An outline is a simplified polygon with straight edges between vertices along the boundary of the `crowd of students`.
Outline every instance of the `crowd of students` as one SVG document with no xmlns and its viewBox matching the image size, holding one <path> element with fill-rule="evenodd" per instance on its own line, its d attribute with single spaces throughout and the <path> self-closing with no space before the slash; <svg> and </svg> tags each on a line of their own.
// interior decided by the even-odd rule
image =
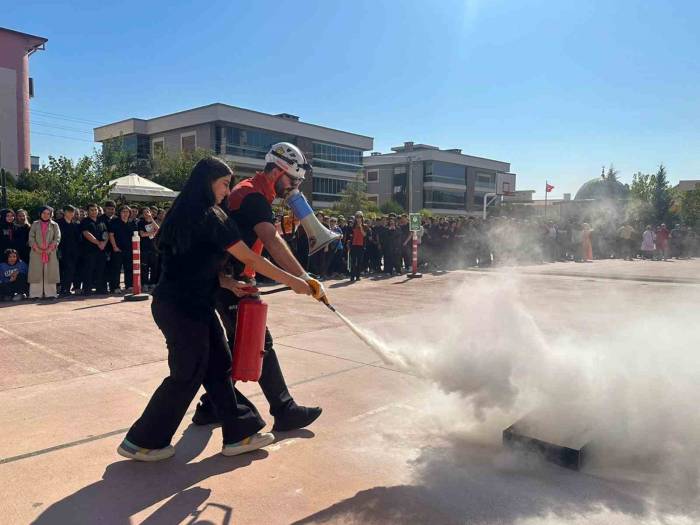
<svg viewBox="0 0 700 525">
<path fill-rule="evenodd" d="M 80 209 L 68 204 L 54 214 L 52 207 L 44 206 L 39 211 L 39 218 L 31 223 L 27 210 L 0 209 L 0 300 L 49 299 L 76 294 L 117 294 L 132 291 L 132 234 L 138 231 L 141 251 L 141 277 L 144 289 L 148 291 L 154 287 L 159 277 L 158 255 L 153 240 L 166 213 L 165 209 L 154 207 L 134 207 L 123 205 L 118 208 L 114 201 L 106 201 L 103 206 L 92 204 Z"/>
<path fill-rule="evenodd" d="M 79 209 L 69 205 L 53 214 L 52 208 L 43 207 L 37 220 L 32 223 L 26 210 L 0 210 L 0 299 L 17 301 L 27 298 L 50 298 L 80 294 L 117 294 L 132 291 L 132 234 L 139 233 L 141 253 L 141 278 L 144 291 L 150 291 L 158 281 L 160 265 L 154 239 L 166 213 L 165 208 L 118 206 L 112 201 L 106 201 L 101 207 L 95 204 Z M 425 217 L 417 236 L 420 267 L 441 270 L 490 266 L 495 263 L 526 264 L 560 261 L 586 262 L 596 259 L 618 258 L 628 260 L 639 258 L 661 260 L 700 257 L 700 239 L 692 228 L 683 224 L 635 227 L 628 223 L 617 225 L 609 221 L 593 228 L 587 223 L 574 220 L 563 222 L 515 219 L 501 216 L 484 220 L 474 217 Z M 310 256 L 305 230 L 290 215 L 278 215 L 276 226 L 303 267 L 309 272 L 323 278 L 346 278 L 356 281 L 369 274 L 400 275 L 412 268 L 412 235 L 407 214 L 393 214 L 368 220 L 360 210 L 349 218 L 318 212 L 317 217 L 326 228 L 340 235 L 339 239 Z"/>
<path fill-rule="evenodd" d="M 474 217 L 433 217 L 423 218 L 420 230 L 417 234 L 419 266 L 440 270 L 490 266 L 494 264 L 532 264 L 561 261 L 585 262 L 600 259 L 618 258 L 629 260 L 640 258 L 661 260 L 691 258 L 700 255 L 700 240 L 692 228 L 684 224 L 636 227 L 628 223 L 616 225 L 610 221 L 593 229 L 588 223 L 573 220 L 557 223 L 546 219 L 524 220 L 499 216 L 484 220 Z M 368 274 L 400 274 L 412 268 L 412 235 L 407 214 L 392 214 L 374 219 L 366 219 L 361 211 L 349 218 L 317 213 L 317 217 L 326 228 L 341 235 L 341 239 L 309 257 L 306 238 L 303 229 L 296 226 L 288 215 L 277 218 L 278 227 L 292 249 L 307 270 L 324 278 L 349 278 L 352 282 Z"/>
</svg>

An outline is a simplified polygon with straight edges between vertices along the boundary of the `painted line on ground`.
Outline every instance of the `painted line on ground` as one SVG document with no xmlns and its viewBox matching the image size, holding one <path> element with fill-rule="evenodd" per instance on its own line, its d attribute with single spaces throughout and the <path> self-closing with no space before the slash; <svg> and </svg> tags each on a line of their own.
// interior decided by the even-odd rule
<svg viewBox="0 0 700 525">
<path fill-rule="evenodd" d="M 367 363 L 349 358 L 329 354 L 319 351 L 312 350 L 291 345 L 284 343 L 276 343 L 276 346 L 280 346 L 324 356 L 355 363 L 371 367 L 398 373 L 412 377 L 418 378 L 419 376 L 400 370 L 393 369 L 385 366 L 381 366 L 376 363 L 382 363 L 382 360 L 377 360 Z"/>
<path fill-rule="evenodd" d="M 491 275 L 505 275 L 517 277 L 529 276 L 544 277 L 559 277 L 598 280 L 609 280 L 633 282 L 639 282 L 659 284 L 686 285 L 696 286 L 700 284 L 700 280 L 691 278 L 682 278 L 646 276 L 634 276 L 595 274 L 584 274 L 572 272 L 560 271 L 550 271 L 524 270 L 508 272 L 507 270 L 491 269 L 466 269 L 461 271 L 472 274 Z"/>
<path fill-rule="evenodd" d="M 109 374 L 50 348 L 13 332 L 0 326 L 0 332 L 5 334 L 46 354 L 52 357 L 62 360 L 87 372 L 92 375 L 96 375 L 108 381 L 115 383 L 136 394 L 147 399 L 149 395 L 139 389 L 133 387 L 122 382 L 115 378 L 109 376 Z"/>
<path fill-rule="evenodd" d="M 0 395 L 1 395 L 7 392 L 12 392 L 24 389 L 44 386 L 45 385 L 49 385 L 57 383 L 67 383 L 73 381 L 78 381 L 84 378 L 88 378 L 99 374 L 97 373 L 85 373 L 87 374 L 67 378 L 63 378 L 47 381 L 25 385 L 11 387 L 3 389 L 0 389 Z M 125 366 L 104 371 L 102 373 L 110 373 L 118 372 L 142 366 L 167 362 L 167 358 L 164 358 Z"/>
<path fill-rule="evenodd" d="M 357 422 L 365 418 L 373 416 L 384 412 L 388 410 L 399 408 L 408 411 L 417 411 L 416 407 L 402 403 L 398 402 L 394 402 L 389 404 L 378 407 L 352 417 L 346 420 L 346 422 L 353 423 Z"/>
<path fill-rule="evenodd" d="M 108 438 L 120 434 L 124 434 L 130 429 L 127 427 L 84 438 L 42 449 L 18 455 L 5 458 L 0 458 L 0 465 L 14 462 L 39 456 L 56 451 L 81 445 Z M 370 365 L 360 364 L 362 365 L 349 367 L 341 370 L 302 380 L 289 384 L 288 387 L 293 387 L 321 380 L 361 368 Z M 245 396 L 250 399 L 262 396 L 262 391 L 257 393 Z M 189 410 L 186 414 L 186 416 L 193 414 L 195 410 Z"/>
</svg>

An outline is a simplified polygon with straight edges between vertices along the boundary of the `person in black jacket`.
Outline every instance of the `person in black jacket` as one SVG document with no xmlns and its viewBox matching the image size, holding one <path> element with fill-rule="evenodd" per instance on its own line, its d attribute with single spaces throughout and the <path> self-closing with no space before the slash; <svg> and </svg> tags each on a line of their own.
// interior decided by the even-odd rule
<svg viewBox="0 0 700 525">
<path fill-rule="evenodd" d="M 80 231 L 82 236 L 81 247 L 81 257 L 82 261 L 81 276 L 82 285 L 81 294 L 90 295 L 94 286 L 99 295 L 107 293 L 106 286 L 102 281 L 106 259 L 105 249 L 109 238 L 106 224 L 102 221 L 98 221 L 98 206 L 93 203 L 87 206 L 88 216 L 80 222 Z"/>
<path fill-rule="evenodd" d="M 7 249 L 11 249 L 17 250 L 16 227 L 14 223 L 15 217 L 14 211 L 11 209 L 2 209 L 0 212 L 0 254 L 3 254 Z"/>
<path fill-rule="evenodd" d="M 107 290 L 112 293 L 114 293 L 116 289 L 111 288 L 112 262 L 112 256 L 113 252 L 111 243 L 109 241 L 109 237 L 107 237 L 107 242 L 104 250 L 103 250 L 105 261 L 104 267 L 101 274 L 97 278 L 96 288 L 100 290 Z M 104 203 L 103 208 L 104 212 L 98 216 L 98 221 L 104 224 L 107 233 L 109 233 L 109 225 L 111 221 L 117 218 L 116 209 L 116 202 L 109 200 Z"/>
<path fill-rule="evenodd" d="M 395 273 L 402 274 L 401 255 L 402 248 L 403 234 L 401 230 L 397 226 L 395 218 L 390 216 L 385 234 L 384 261 L 384 272 L 393 275 Z"/>
<path fill-rule="evenodd" d="M 16 246 L 20 259 L 28 264 L 29 263 L 30 249 L 28 242 L 29 240 L 29 233 L 31 225 L 27 211 L 23 209 L 17 209 L 15 220 L 16 234 Z"/>
<path fill-rule="evenodd" d="M 59 270 L 61 285 L 58 295 L 65 296 L 71 295 L 71 287 L 78 292 L 80 284 L 77 273 L 81 240 L 80 225 L 74 221 L 76 208 L 71 205 L 67 205 L 63 207 L 63 217 L 56 221 L 61 232 L 61 242 L 58 246 Z"/>
<path fill-rule="evenodd" d="M 110 243 L 112 248 L 110 264 L 110 276 L 109 280 L 111 293 L 120 291 L 120 276 L 123 268 L 125 286 L 127 293 L 132 288 L 133 278 L 132 253 L 132 235 L 137 230 L 137 226 L 130 218 L 130 209 L 127 205 L 119 208 L 118 216 L 110 221 L 108 226 Z"/>
</svg>

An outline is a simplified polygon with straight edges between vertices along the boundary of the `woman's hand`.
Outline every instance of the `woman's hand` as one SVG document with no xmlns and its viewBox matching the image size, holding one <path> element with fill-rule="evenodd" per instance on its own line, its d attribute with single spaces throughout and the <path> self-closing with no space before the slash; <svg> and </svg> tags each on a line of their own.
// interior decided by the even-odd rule
<svg viewBox="0 0 700 525">
<path fill-rule="evenodd" d="M 220 275 L 219 280 L 221 286 L 226 289 L 230 291 L 240 298 L 248 296 L 253 295 L 257 293 L 257 289 L 246 282 L 238 281 L 228 276 Z"/>
</svg>

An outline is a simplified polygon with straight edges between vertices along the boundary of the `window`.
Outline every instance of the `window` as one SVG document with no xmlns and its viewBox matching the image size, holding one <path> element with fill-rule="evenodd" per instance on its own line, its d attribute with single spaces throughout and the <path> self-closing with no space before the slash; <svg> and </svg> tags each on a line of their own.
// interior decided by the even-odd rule
<svg viewBox="0 0 700 525">
<path fill-rule="evenodd" d="M 181 147 L 182 152 L 193 152 L 196 148 L 196 132 L 187 132 L 189 133 L 184 133 L 180 135 Z"/>
<path fill-rule="evenodd" d="M 487 191 L 491 192 L 495 191 L 496 186 L 495 181 L 495 175 L 481 172 L 477 172 L 475 184 L 476 188 L 483 191 Z"/>
<path fill-rule="evenodd" d="M 152 142 L 152 152 L 153 156 L 161 154 L 164 152 L 165 148 L 164 144 L 165 142 L 164 138 L 160 138 L 158 139 L 154 139 Z"/>
<path fill-rule="evenodd" d="M 368 194 L 367 197 L 368 201 L 374 203 L 372 204 L 378 205 L 379 203 L 379 196 L 375 194 Z"/>
<path fill-rule="evenodd" d="M 347 185 L 349 181 L 345 180 L 333 179 L 314 176 L 313 179 L 313 200 L 330 202 L 333 201 L 339 201 L 342 196 L 340 195 Z"/>
<path fill-rule="evenodd" d="M 394 175 L 405 174 L 407 171 L 406 166 L 402 165 L 403 166 L 395 166 L 393 169 L 393 171 Z"/>
<path fill-rule="evenodd" d="M 220 126 L 216 128 L 216 140 L 215 151 L 230 155 L 247 157 L 252 158 L 263 159 L 272 145 L 278 142 L 287 142 L 296 143 L 296 137 L 268 131 L 257 129 L 226 126 Z"/>
<path fill-rule="evenodd" d="M 371 182 L 378 182 L 379 173 L 376 169 L 372 171 L 368 171 L 367 174 L 366 182 L 370 183 Z"/>
<path fill-rule="evenodd" d="M 313 163 L 314 167 L 325 167 L 331 169 L 336 169 L 346 171 L 357 172 L 362 169 L 362 151 L 343 147 L 332 144 L 328 144 L 313 142 Z"/>
<path fill-rule="evenodd" d="M 454 184 L 465 185 L 466 175 L 465 166 L 450 163 L 435 161 L 430 161 L 425 163 L 424 168 L 425 169 L 424 178 L 424 182 L 440 182 Z"/>
<path fill-rule="evenodd" d="M 465 192 L 460 191 L 440 190 L 424 190 L 424 206 L 427 208 L 434 208 L 460 210 L 465 209 Z"/>
</svg>

